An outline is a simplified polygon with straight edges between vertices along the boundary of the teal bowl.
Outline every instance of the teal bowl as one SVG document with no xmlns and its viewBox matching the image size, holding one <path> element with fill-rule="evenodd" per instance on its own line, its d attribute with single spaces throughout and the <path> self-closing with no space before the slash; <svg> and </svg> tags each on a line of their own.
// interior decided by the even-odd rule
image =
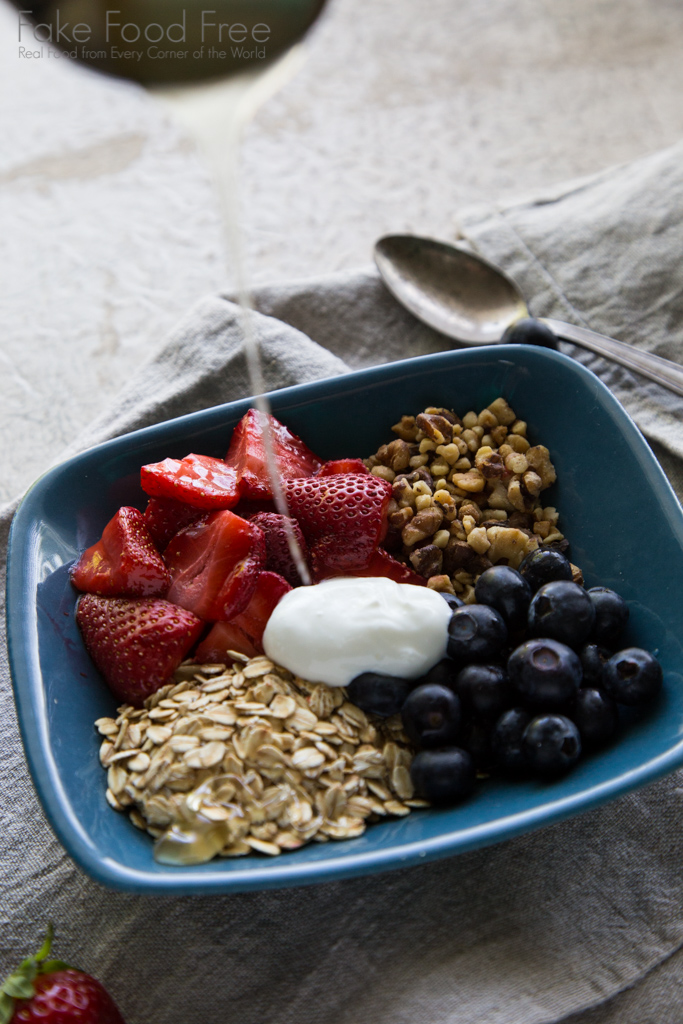
<svg viewBox="0 0 683 1024">
<path fill-rule="evenodd" d="M 479 410 L 502 393 L 529 425 L 530 437 L 549 447 L 559 476 L 547 500 L 559 508 L 574 561 L 581 566 L 588 584 L 614 587 L 630 604 L 629 634 L 624 641 L 654 650 L 663 665 L 665 685 L 659 700 L 645 711 L 627 713 L 620 740 L 604 752 L 584 758 L 570 775 L 556 782 L 485 780 L 470 801 L 450 810 L 421 810 L 402 819 L 373 825 L 358 839 L 312 845 L 274 859 L 259 855 L 189 867 L 169 867 L 154 862 L 151 839 L 105 803 L 105 774 L 99 764 L 95 718 L 113 713 L 115 702 L 86 653 L 74 621 L 75 594 L 67 570 L 76 555 L 98 538 L 106 522 L 123 503 L 145 507 L 138 476 L 140 465 L 197 451 L 222 457 L 232 429 L 250 405 L 247 400 L 223 405 L 134 432 L 89 450 L 51 470 L 30 489 L 15 517 L 11 536 L 8 573 L 8 628 L 11 667 L 21 730 L 29 766 L 48 820 L 67 851 L 85 871 L 106 886 L 148 893 L 194 893 L 238 891 L 315 883 L 415 864 L 497 842 L 577 814 L 649 782 L 683 764 L 683 655 L 680 636 L 683 614 L 683 511 L 646 442 L 626 413 L 599 380 L 579 364 L 556 352 L 524 346 L 504 346 L 450 352 L 386 365 L 275 392 L 270 396 L 274 412 L 324 458 L 370 454 L 391 436 L 389 427 L 402 415 L 433 405 Z"/>
</svg>

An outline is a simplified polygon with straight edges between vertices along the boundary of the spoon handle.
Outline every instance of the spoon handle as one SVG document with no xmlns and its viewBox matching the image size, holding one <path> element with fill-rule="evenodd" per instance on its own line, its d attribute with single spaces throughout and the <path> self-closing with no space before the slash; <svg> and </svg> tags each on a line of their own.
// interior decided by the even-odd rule
<svg viewBox="0 0 683 1024">
<path fill-rule="evenodd" d="M 678 395 L 683 396 L 683 366 L 653 354 L 641 351 L 629 345 L 587 329 L 548 318 L 542 318 L 543 322 L 561 339 L 569 341 L 617 363 L 644 376 Z"/>
</svg>

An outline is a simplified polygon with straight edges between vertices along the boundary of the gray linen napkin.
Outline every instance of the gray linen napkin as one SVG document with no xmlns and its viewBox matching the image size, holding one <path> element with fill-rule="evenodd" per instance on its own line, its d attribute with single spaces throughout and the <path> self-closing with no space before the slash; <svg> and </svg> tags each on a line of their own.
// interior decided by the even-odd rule
<svg viewBox="0 0 683 1024">
<path fill-rule="evenodd" d="M 683 794 L 678 775 L 580 817 L 487 849 L 411 869 L 302 889 L 212 897 L 152 898 L 109 892 L 84 876 L 65 855 L 41 815 L 21 752 L 3 650 L 0 689 L 4 741 L 0 747 L 0 904 L 3 914 L 0 955 L 5 970 L 36 944 L 48 917 L 58 922 L 59 955 L 92 971 L 110 987 L 130 1024 L 393 1024 L 542 1024 L 604 1004 L 573 1020 L 640 1022 L 642 1002 L 618 995 L 660 965 L 683 945 L 683 833 L 680 828 Z M 679 316 L 683 291 L 676 230 L 683 215 L 682 148 L 677 148 L 558 192 L 552 199 L 466 214 L 461 221 L 462 236 L 519 278 L 536 312 L 575 319 L 683 361 L 683 330 Z M 337 374 L 354 367 L 448 347 L 440 336 L 417 324 L 388 297 L 372 270 L 258 292 L 258 326 L 268 388 Z M 120 399 L 73 444 L 73 451 L 136 427 L 241 396 L 248 390 L 237 310 L 224 298 L 209 298 L 195 307 L 152 361 L 135 376 Z M 679 483 L 683 451 L 682 400 L 590 358 L 652 439 Z M 4 541 L 12 510 L 7 508 L 0 524 Z"/>
</svg>

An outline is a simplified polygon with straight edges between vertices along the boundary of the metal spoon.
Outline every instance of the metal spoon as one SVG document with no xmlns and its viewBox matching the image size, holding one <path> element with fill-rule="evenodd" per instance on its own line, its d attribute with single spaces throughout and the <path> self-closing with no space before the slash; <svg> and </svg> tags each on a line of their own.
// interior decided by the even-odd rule
<svg viewBox="0 0 683 1024">
<path fill-rule="evenodd" d="M 516 320 L 531 315 L 516 283 L 501 270 L 480 256 L 466 249 L 427 238 L 407 235 L 394 235 L 381 238 L 375 245 L 375 261 L 384 282 L 395 298 L 419 319 L 449 337 L 474 345 L 496 344 L 507 327 Z M 683 366 L 589 330 L 544 317 L 541 321 L 558 336 L 615 362 L 652 380 L 683 397 Z"/>
</svg>

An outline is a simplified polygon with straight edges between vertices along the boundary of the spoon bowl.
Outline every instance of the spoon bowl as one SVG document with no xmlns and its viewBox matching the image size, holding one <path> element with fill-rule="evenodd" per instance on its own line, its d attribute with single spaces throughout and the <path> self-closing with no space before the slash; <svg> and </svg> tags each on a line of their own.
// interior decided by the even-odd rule
<svg viewBox="0 0 683 1024">
<path fill-rule="evenodd" d="M 518 285 L 499 268 L 471 250 L 431 239 L 408 235 L 384 236 L 376 243 L 374 253 L 376 265 L 385 284 L 394 297 L 417 318 L 452 339 L 472 345 L 500 344 L 505 328 L 530 314 Z M 544 318 L 542 322 L 559 338 L 571 342 L 636 372 L 678 395 L 683 396 L 683 366 L 582 327 Z M 506 337 L 505 341 L 522 340 Z"/>
<path fill-rule="evenodd" d="M 375 261 L 385 283 L 394 296 L 419 319 L 451 338 L 474 345 L 499 343 L 504 330 L 516 320 L 529 315 L 519 288 L 512 279 L 486 260 L 463 249 L 434 240 L 407 235 L 392 235 L 380 239 L 375 246 Z"/>
</svg>

